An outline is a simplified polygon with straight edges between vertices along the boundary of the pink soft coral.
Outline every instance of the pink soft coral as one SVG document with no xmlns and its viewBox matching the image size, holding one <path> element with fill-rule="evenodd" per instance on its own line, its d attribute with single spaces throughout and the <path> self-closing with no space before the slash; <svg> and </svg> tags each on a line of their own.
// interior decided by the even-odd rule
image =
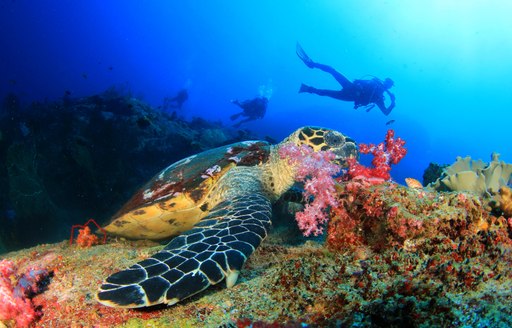
<svg viewBox="0 0 512 328">
<path fill-rule="evenodd" d="M 279 154 L 282 158 L 286 158 L 289 164 L 295 167 L 295 177 L 296 181 L 304 183 L 304 194 L 305 199 L 313 198 L 312 202 L 307 204 L 302 212 L 296 213 L 296 220 L 304 235 L 308 236 L 312 234 L 316 236 L 322 233 L 322 229 L 321 225 L 329 220 L 326 212 L 328 207 L 334 207 L 338 205 L 337 201 L 333 195 L 335 195 L 335 182 L 333 178 L 340 170 L 340 167 L 332 162 L 336 157 L 331 151 L 316 151 L 305 145 L 298 146 L 290 142 L 279 149 Z"/>
<path fill-rule="evenodd" d="M 29 297 L 31 295 L 38 292 L 38 283 L 48 274 L 46 270 L 32 268 L 22 275 L 18 275 L 15 269 L 15 264 L 11 261 L 3 259 L 0 263 L 0 322 L 14 320 L 17 327 L 28 327 L 40 314 L 34 307 Z"/>
</svg>

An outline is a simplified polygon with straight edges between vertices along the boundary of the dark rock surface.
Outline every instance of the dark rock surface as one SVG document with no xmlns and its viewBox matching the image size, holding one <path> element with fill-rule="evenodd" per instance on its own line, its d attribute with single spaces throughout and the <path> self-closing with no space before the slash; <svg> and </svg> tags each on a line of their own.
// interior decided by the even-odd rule
<svg viewBox="0 0 512 328">
<path fill-rule="evenodd" d="M 214 123 L 198 118 L 189 122 L 177 119 L 175 115 L 160 111 L 139 100 L 111 89 L 102 94 L 79 99 L 65 97 L 60 101 L 54 102 L 34 103 L 24 108 L 15 94 L 7 96 L 0 111 L 0 252 L 25 247 L 39 243 L 58 241 L 69 237 L 71 224 L 84 223 L 89 218 L 93 218 L 104 224 L 138 188 L 160 170 L 175 161 L 187 156 L 207 149 L 237 141 L 257 138 L 246 131 L 239 131 L 226 128 L 220 123 Z"/>
</svg>

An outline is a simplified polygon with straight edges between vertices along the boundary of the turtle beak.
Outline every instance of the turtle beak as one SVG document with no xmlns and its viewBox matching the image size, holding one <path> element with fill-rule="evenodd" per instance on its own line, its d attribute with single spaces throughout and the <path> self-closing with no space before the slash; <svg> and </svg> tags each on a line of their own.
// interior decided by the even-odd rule
<svg viewBox="0 0 512 328">
<path fill-rule="evenodd" d="M 341 167 L 345 167 L 346 165 L 346 164 L 345 160 L 340 157 L 336 157 L 334 161 L 332 162 L 335 164 Z"/>
<path fill-rule="evenodd" d="M 335 155 L 335 159 L 333 161 L 335 164 L 343 168 L 347 168 L 348 167 L 347 160 L 348 158 L 354 158 L 358 158 L 357 153 L 355 154 L 349 154 L 349 155 L 347 159 L 347 155 L 346 151 L 344 151 L 340 148 L 341 149 L 332 149 L 332 151 Z"/>
<path fill-rule="evenodd" d="M 333 161 L 336 165 L 343 166 L 341 167 L 345 166 L 345 161 L 341 151 L 341 149 L 331 149 L 331 151 L 335 154 L 335 158 Z"/>
</svg>

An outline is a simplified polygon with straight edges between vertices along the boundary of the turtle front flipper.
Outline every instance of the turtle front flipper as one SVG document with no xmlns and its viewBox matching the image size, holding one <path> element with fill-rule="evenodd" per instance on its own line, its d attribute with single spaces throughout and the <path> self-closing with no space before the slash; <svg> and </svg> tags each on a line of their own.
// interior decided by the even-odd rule
<svg viewBox="0 0 512 328">
<path fill-rule="evenodd" d="M 233 286 L 244 263 L 266 236 L 271 224 L 271 203 L 262 193 L 256 193 L 237 196 L 220 203 L 191 230 L 173 239 L 163 250 L 125 270 L 116 273 L 107 278 L 97 295 L 98 301 L 106 306 L 129 308 L 145 307 L 163 303 L 172 305 L 205 289 L 226 279 L 227 287 Z"/>
</svg>

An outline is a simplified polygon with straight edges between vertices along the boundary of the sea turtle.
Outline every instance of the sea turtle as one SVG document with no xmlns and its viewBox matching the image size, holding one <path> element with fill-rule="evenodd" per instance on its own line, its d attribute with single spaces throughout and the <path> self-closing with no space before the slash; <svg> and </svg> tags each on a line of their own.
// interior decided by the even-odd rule
<svg viewBox="0 0 512 328">
<path fill-rule="evenodd" d="M 345 159 L 359 155 L 355 141 L 337 131 L 318 127 L 304 127 L 297 130 L 279 144 L 273 145 L 263 141 L 246 141 L 209 150 L 176 162 L 159 173 L 140 190 L 119 212 L 105 230 L 112 234 L 135 239 L 163 239 L 175 236 L 160 252 L 122 271 L 112 274 L 102 285 L 97 295 L 97 301 L 108 306 L 130 308 L 145 307 L 163 303 L 171 305 L 225 279 L 227 287 L 233 286 L 244 263 L 266 236 L 271 224 L 271 205 L 294 184 L 295 168 L 279 156 L 278 149 L 289 142 L 299 145 L 306 144 L 315 150 L 331 150 L 340 164 L 345 165 Z"/>
</svg>

